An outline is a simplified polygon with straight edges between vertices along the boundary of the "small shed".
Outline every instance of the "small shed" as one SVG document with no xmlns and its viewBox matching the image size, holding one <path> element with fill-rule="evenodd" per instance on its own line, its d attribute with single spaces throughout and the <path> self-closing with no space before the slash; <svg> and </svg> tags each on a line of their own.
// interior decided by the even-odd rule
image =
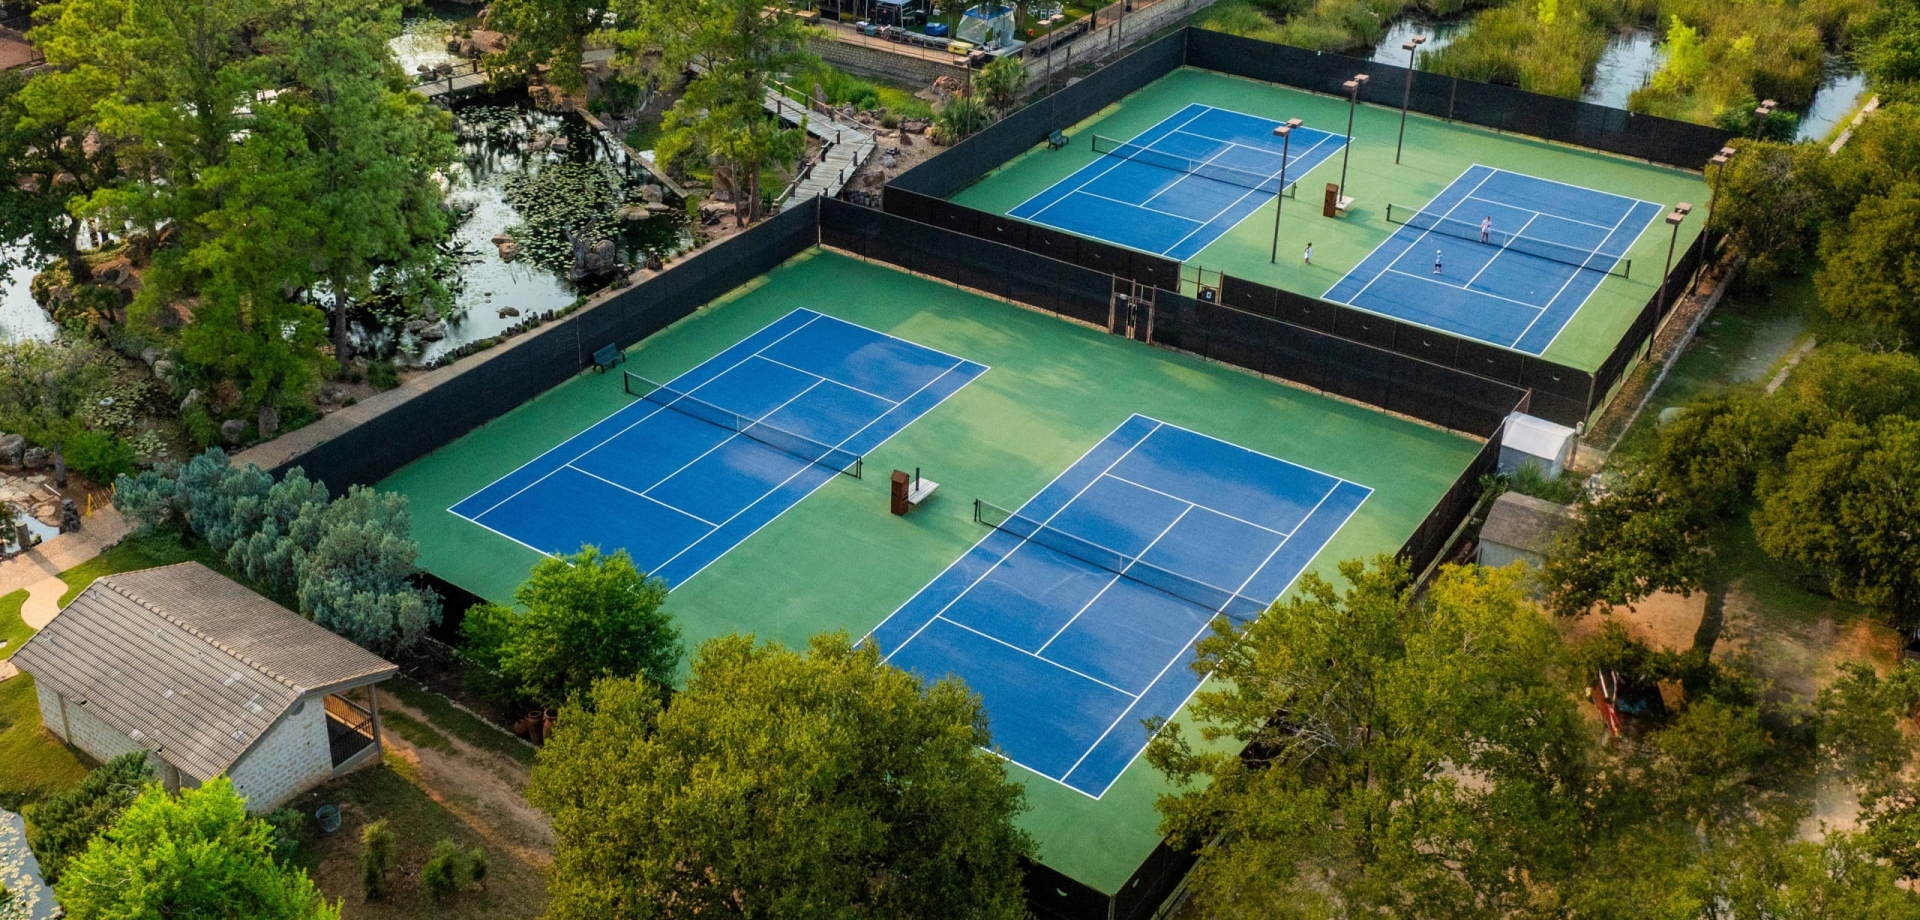
<svg viewBox="0 0 1920 920">
<path fill-rule="evenodd" d="M 1542 564 L 1556 534 L 1570 519 L 1570 512 L 1567 506 L 1512 492 L 1505 492 L 1495 500 L 1481 528 L 1477 556 L 1479 564 L 1494 567 L 1502 567 L 1522 559 L 1535 566 Z"/>
<path fill-rule="evenodd" d="M 1571 459 L 1578 435 L 1575 429 L 1514 411 L 1506 420 L 1502 436 L 1498 469 L 1500 473 L 1509 474 L 1524 466 L 1533 465 L 1547 478 L 1558 477 Z"/>
<path fill-rule="evenodd" d="M 254 813 L 270 811 L 304 789 L 379 760 L 380 734 L 375 686 L 396 673 L 398 667 L 196 562 L 101 577 L 89 586 L 11 658 L 35 679 L 43 722 L 50 731 L 99 760 L 143 749 L 167 788 L 192 787 L 226 773 Z"/>
</svg>

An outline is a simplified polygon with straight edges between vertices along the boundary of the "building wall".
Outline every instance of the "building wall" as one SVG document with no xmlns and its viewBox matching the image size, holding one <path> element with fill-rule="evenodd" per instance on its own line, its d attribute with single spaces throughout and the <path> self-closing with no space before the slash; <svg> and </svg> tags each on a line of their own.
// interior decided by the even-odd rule
<svg viewBox="0 0 1920 920">
<path fill-rule="evenodd" d="M 290 713 L 279 721 L 229 772 L 236 789 L 247 798 L 248 811 L 256 813 L 271 811 L 294 795 L 330 778 L 333 774 L 322 698 L 310 696 L 302 701 L 300 711 Z"/>
<path fill-rule="evenodd" d="M 1478 562 L 1482 565 L 1490 567 L 1503 567 L 1517 560 L 1524 561 L 1533 566 L 1538 567 L 1545 561 L 1543 556 L 1498 543 L 1483 541 L 1478 546 Z"/>
<path fill-rule="evenodd" d="M 135 751 L 147 751 L 149 764 L 157 777 L 165 777 L 167 765 L 161 758 L 89 711 L 87 707 L 71 700 L 66 701 L 64 724 L 61 711 L 61 695 L 44 684 L 36 684 L 43 724 L 47 729 L 101 762 Z M 65 733 L 68 728 L 72 731 L 70 736 Z M 190 782 L 183 775 L 182 782 Z"/>
<path fill-rule="evenodd" d="M 852 44 L 831 38 L 822 38 L 810 42 L 811 50 L 829 63 L 858 75 L 878 78 L 911 86 L 924 87 L 932 84 L 937 77 L 944 75 L 964 78 L 965 72 L 963 68 L 909 55 L 893 53 L 882 48 Z M 804 91 L 811 91 L 811 87 L 800 87 Z"/>
</svg>

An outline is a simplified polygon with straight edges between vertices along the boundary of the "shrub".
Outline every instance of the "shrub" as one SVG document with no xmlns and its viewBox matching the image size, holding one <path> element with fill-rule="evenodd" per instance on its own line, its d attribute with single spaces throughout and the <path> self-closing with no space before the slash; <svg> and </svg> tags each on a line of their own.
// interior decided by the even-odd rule
<svg viewBox="0 0 1920 920">
<path fill-rule="evenodd" d="M 130 443 L 105 433 L 93 431 L 82 431 L 68 438 L 63 447 L 63 454 L 70 469 L 88 479 L 99 483 L 112 482 L 116 477 L 133 472 L 135 452 Z"/>
<path fill-rule="evenodd" d="M 383 818 L 375 821 L 363 828 L 361 835 L 363 850 L 361 861 L 362 881 L 365 895 L 368 900 L 381 900 L 388 892 L 388 878 L 392 864 L 394 837 Z"/>
<path fill-rule="evenodd" d="M 57 882 L 71 859 L 85 851 L 94 837 L 109 827 L 154 779 L 144 750 L 117 757 L 89 772 L 75 788 L 53 796 L 29 808 L 26 815 L 30 819 L 28 842 L 37 855 L 44 878 L 50 884 Z"/>
<path fill-rule="evenodd" d="M 433 900 L 439 902 L 456 893 L 466 873 L 465 855 L 451 839 L 441 839 L 435 845 L 431 855 L 421 868 L 421 883 Z"/>
<path fill-rule="evenodd" d="M 484 847 L 476 846 L 468 853 L 467 867 L 469 880 L 477 887 L 484 889 L 489 867 L 489 857 Z"/>
<path fill-rule="evenodd" d="M 292 859 L 306 840 L 311 824 L 311 819 L 306 812 L 291 808 L 282 807 L 267 814 L 262 818 L 272 830 L 272 841 L 275 858 L 283 862 Z"/>
<path fill-rule="evenodd" d="M 367 369 L 367 381 L 377 389 L 383 391 L 393 389 L 400 384 L 397 367 L 392 360 L 381 359 L 370 362 Z"/>
</svg>

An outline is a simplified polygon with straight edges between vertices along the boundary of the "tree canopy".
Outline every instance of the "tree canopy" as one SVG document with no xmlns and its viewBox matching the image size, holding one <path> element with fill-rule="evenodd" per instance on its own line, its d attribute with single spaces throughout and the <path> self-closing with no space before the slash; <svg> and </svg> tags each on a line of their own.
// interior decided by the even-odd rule
<svg viewBox="0 0 1920 920">
<path fill-rule="evenodd" d="M 510 691 L 549 708 L 589 691 L 597 679 L 641 676 L 661 686 L 671 683 L 683 655 L 677 628 L 663 606 L 669 594 L 664 582 L 639 572 L 624 549 L 609 555 L 590 545 L 572 556 L 543 558 L 514 593 L 517 607 L 489 604 L 468 609 L 461 627 L 466 643 L 465 653 L 476 665 L 500 675 Z"/>
<path fill-rule="evenodd" d="M 57 883 L 70 860 L 85 851 L 93 838 L 114 823 L 121 813 L 155 778 L 147 762 L 147 753 L 143 750 L 116 757 L 88 773 L 76 787 L 50 797 L 29 807 L 26 813 L 31 820 L 28 841 L 38 859 L 43 877 L 49 884 Z"/>
<path fill-rule="evenodd" d="M 88 849 L 71 861 L 54 891 L 73 920 L 126 920 L 143 917 L 190 917 L 214 920 L 339 920 L 339 907 L 326 902 L 304 871 L 275 863 L 273 833 L 265 822 L 247 815 L 244 802 L 226 777 L 217 777 L 199 788 L 174 794 L 150 785 Z"/>
<path fill-rule="evenodd" d="M 1023 807 L 1023 792 L 992 753 L 980 701 L 952 679 L 929 685 L 883 662 L 873 645 L 854 647 L 844 635 L 817 636 L 804 653 L 736 635 L 709 640 L 695 654 L 684 690 L 671 696 L 646 679 L 603 679 L 586 699 L 567 704 L 535 770 L 528 797 L 553 818 L 558 844 L 550 885 L 549 918 L 591 920 L 638 918 L 825 916 L 856 918 L 1012 918 L 1026 914 L 1018 862 L 1034 845 L 1012 822 Z"/>
</svg>

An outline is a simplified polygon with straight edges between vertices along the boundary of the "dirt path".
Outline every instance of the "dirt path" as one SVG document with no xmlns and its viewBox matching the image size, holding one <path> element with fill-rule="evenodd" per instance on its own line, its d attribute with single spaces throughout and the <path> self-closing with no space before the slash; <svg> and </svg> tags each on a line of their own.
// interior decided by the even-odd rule
<svg viewBox="0 0 1920 920">
<path fill-rule="evenodd" d="M 415 768 L 421 790 L 489 843 L 528 864 L 543 867 L 551 864 L 555 838 L 548 818 L 528 803 L 525 796 L 531 768 L 508 757 L 473 746 L 437 729 L 438 740 L 431 746 L 416 745 L 396 732 L 383 733 L 389 753 Z M 397 712 L 421 725 L 432 726 L 428 715 L 387 696 L 382 697 L 382 713 Z"/>
</svg>

